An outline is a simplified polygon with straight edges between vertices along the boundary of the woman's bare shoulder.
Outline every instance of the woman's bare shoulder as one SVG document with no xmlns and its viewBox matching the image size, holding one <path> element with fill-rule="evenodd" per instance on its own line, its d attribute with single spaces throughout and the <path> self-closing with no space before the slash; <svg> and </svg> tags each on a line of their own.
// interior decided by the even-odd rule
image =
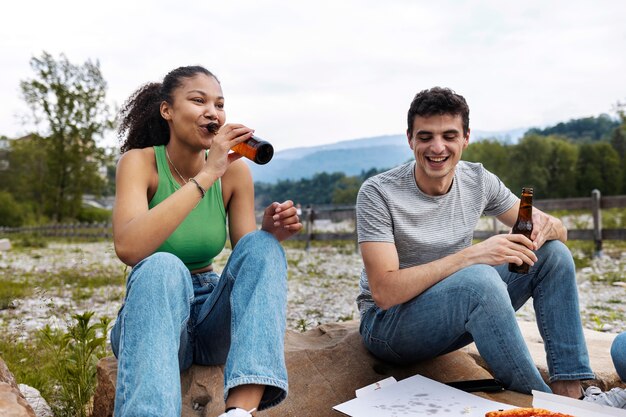
<svg viewBox="0 0 626 417">
<path fill-rule="evenodd" d="M 232 190 L 236 189 L 241 186 L 245 186 L 246 183 L 252 183 L 252 177 L 250 169 L 246 163 L 241 159 L 239 159 L 231 164 L 226 171 L 222 178 L 222 187 Z"/>
<path fill-rule="evenodd" d="M 151 146 L 146 148 L 138 149 L 132 149 L 122 154 L 119 159 L 118 164 L 139 164 L 146 163 L 155 164 L 155 155 L 154 150 Z"/>
</svg>

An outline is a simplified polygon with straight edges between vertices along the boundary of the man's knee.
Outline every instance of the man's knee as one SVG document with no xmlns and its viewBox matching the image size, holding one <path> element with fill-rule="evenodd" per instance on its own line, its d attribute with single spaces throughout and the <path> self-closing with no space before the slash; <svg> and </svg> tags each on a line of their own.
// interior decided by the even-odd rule
<svg viewBox="0 0 626 417">
<path fill-rule="evenodd" d="M 559 240 L 546 241 L 543 246 L 536 252 L 540 262 L 550 267 L 557 267 L 560 269 L 568 269 L 575 272 L 575 265 L 569 248 Z"/>
<path fill-rule="evenodd" d="M 477 264 L 463 269 L 455 274 L 459 279 L 453 284 L 481 294 L 494 294 L 494 292 L 502 292 L 502 294 L 506 294 L 506 285 L 502 280 L 496 269 L 491 266 L 483 264 Z"/>
</svg>

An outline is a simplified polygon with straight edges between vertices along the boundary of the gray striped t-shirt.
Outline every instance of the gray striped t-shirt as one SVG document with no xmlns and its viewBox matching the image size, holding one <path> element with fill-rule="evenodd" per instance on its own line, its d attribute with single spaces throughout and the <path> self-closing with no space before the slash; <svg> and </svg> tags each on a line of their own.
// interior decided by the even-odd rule
<svg viewBox="0 0 626 417">
<path fill-rule="evenodd" d="M 519 199 L 493 174 L 485 169 L 482 164 L 460 161 L 456 167 L 452 187 L 447 194 L 439 196 L 426 195 L 417 186 L 414 175 L 415 160 L 370 178 L 363 183 L 358 194 L 356 209 L 358 242 L 385 242 L 394 243 L 398 253 L 400 269 L 428 263 L 457 252 L 471 245 L 473 232 L 481 215 L 497 216 L 509 210 Z M 361 314 L 374 305 L 364 267 L 360 279 L 360 293 L 356 300 Z"/>
</svg>

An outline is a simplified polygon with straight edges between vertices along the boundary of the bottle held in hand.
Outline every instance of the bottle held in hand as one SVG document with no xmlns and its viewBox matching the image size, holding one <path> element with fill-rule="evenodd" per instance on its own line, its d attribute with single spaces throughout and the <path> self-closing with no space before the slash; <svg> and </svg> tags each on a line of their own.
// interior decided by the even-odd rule
<svg viewBox="0 0 626 417">
<path fill-rule="evenodd" d="M 516 222 L 513 227 L 512 232 L 514 234 L 522 234 L 530 239 L 531 233 L 533 228 L 532 217 L 532 210 L 533 188 L 525 187 L 522 190 L 520 206 Z M 510 262 L 508 271 L 517 273 L 524 274 L 529 272 L 530 265 L 526 263 L 519 265 Z"/>
<path fill-rule="evenodd" d="M 231 149 L 235 152 L 249 159 L 258 164 L 262 165 L 267 163 L 272 159 L 274 151 L 272 145 L 268 142 L 254 136 L 251 137 L 251 138 L 239 144 L 236 145 Z"/>
</svg>

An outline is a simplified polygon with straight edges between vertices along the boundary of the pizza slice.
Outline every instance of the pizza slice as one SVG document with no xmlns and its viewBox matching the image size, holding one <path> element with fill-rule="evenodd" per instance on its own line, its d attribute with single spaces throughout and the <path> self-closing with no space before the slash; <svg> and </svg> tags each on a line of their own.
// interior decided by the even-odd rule
<svg viewBox="0 0 626 417">
<path fill-rule="evenodd" d="M 537 408 L 515 408 L 517 409 L 495 411 L 489 412 L 485 414 L 485 417 L 574 417 L 574 416 L 567 414 L 549 411 L 549 410 Z"/>
</svg>

